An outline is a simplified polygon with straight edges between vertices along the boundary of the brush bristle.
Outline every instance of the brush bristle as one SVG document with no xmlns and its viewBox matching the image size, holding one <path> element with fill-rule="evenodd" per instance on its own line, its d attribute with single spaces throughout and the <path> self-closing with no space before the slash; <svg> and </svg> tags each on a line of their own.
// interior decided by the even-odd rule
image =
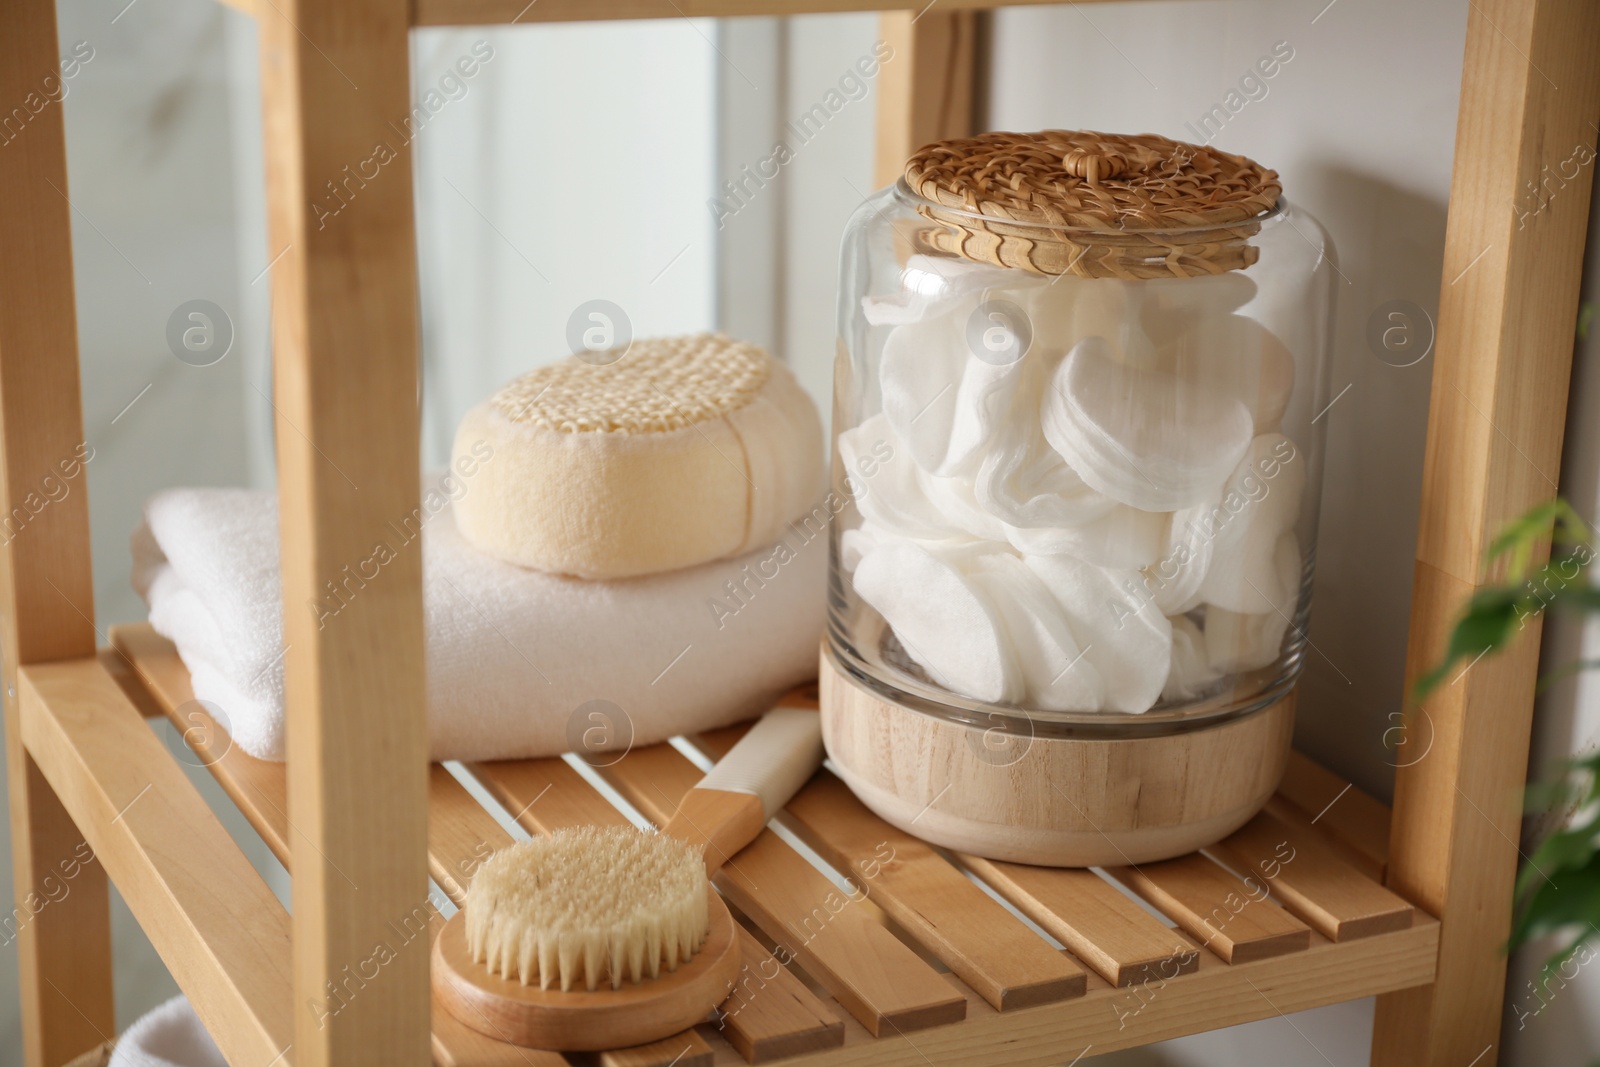
<svg viewBox="0 0 1600 1067">
<path fill-rule="evenodd" d="M 707 937 L 708 890 L 704 863 L 698 851 L 675 838 L 625 827 L 580 827 L 519 843 L 497 851 L 474 875 L 464 905 L 468 948 L 474 960 L 504 978 L 567 991 L 580 984 L 591 991 L 607 978 L 612 988 L 670 971 L 693 956 Z"/>
</svg>

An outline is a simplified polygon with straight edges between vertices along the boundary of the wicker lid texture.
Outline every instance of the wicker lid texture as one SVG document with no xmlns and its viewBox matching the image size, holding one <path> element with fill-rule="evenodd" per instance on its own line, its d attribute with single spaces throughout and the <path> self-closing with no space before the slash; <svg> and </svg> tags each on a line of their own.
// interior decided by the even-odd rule
<svg viewBox="0 0 1600 1067">
<path fill-rule="evenodd" d="M 908 160 L 903 181 L 923 201 L 916 210 L 935 224 L 917 236 L 929 249 L 981 262 L 1050 275 L 1133 278 L 1188 277 L 1245 268 L 1255 262 L 1259 251 L 1247 242 L 1274 208 L 1282 190 L 1277 173 L 1247 158 L 1158 136 L 1051 130 L 1028 134 L 1000 132 L 927 144 Z"/>
</svg>

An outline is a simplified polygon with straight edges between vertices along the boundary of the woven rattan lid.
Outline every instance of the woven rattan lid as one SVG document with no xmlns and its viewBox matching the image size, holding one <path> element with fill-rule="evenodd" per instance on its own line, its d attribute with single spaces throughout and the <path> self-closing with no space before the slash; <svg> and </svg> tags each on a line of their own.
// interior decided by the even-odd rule
<svg viewBox="0 0 1600 1067">
<path fill-rule="evenodd" d="M 905 167 L 905 184 L 920 200 L 917 211 L 936 224 L 917 236 L 932 249 L 978 261 L 1042 274 L 1132 278 L 1187 277 L 1249 267 L 1259 254 L 1247 241 L 1275 208 L 1281 189 L 1277 173 L 1243 157 L 1158 136 L 1051 130 L 1032 134 L 996 133 L 932 143 L 915 153 Z"/>
</svg>

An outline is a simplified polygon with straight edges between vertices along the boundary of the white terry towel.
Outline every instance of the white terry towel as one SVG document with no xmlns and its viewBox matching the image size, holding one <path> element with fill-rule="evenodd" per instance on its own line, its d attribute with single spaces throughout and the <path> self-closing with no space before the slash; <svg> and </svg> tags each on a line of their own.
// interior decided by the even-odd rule
<svg viewBox="0 0 1600 1067">
<path fill-rule="evenodd" d="M 108 1067 L 226 1067 L 226 1061 L 185 997 L 179 994 L 137 1019 L 118 1039 Z"/>
<path fill-rule="evenodd" d="M 634 745 L 729 724 L 758 713 L 783 691 L 813 676 L 825 615 L 826 505 L 795 522 L 780 542 L 742 556 L 662 574 L 615 581 L 585 581 L 517 567 L 476 551 L 459 535 L 447 497 L 437 491 L 425 499 L 421 536 L 392 526 L 390 543 L 395 552 L 423 551 L 428 724 L 432 759 L 503 759 L 554 755 L 574 748 L 596 709 L 632 734 Z M 275 495 L 240 489 L 173 489 L 152 496 L 133 540 L 133 585 L 149 605 L 151 626 L 174 642 L 191 675 L 196 698 L 220 708 L 225 727 L 246 753 L 273 761 L 285 758 L 284 673 Z M 334 612 L 324 622 L 335 626 L 341 602 L 331 594 L 321 606 L 291 605 L 291 610 Z"/>
</svg>

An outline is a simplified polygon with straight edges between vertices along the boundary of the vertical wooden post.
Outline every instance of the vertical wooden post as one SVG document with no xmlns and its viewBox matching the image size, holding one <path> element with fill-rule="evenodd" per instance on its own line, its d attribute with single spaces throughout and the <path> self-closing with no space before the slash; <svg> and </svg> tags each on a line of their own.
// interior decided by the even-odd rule
<svg viewBox="0 0 1600 1067">
<path fill-rule="evenodd" d="M 429 1059 L 426 820 L 427 742 L 425 732 L 420 544 L 410 539 L 419 506 L 419 337 L 411 159 L 408 24 L 406 0 L 278 0 L 260 10 L 271 253 L 279 258 L 272 274 L 276 420 L 287 678 L 289 812 L 293 866 L 295 1062 L 301 1065 L 368 1063 L 421 1065 Z"/>
<path fill-rule="evenodd" d="M 1600 111 L 1600 8 L 1584 0 L 1476 0 L 1470 11 L 1447 233 L 1408 655 L 1408 680 L 1438 660 L 1453 620 L 1471 593 L 1484 583 L 1484 550 L 1503 524 L 1533 504 L 1556 495 L 1592 170 L 1596 118 Z M 1538 654 L 1537 625 L 1507 653 L 1484 658 L 1435 692 L 1421 709 L 1412 708 L 1405 751 L 1423 754 L 1397 774 L 1388 883 L 1443 919 L 1436 984 L 1379 998 L 1372 1062 L 1377 1067 L 1491 1067 L 1503 1015 L 1505 957 Z"/>
<path fill-rule="evenodd" d="M 931 6 L 920 11 L 891 11 L 880 14 L 880 36 L 893 50 L 893 56 L 884 63 L 879 79 L 875 179 L 875 189 L 894 183 L 901 175 L 906 160 L 917 148 L 937 140 L 976 133 L 977 116 L 975 71 L 979 22 L 984 13 L 973 11 L 943 12 Z"/>
<path fill-rule="evenodd" d="M 16 702 L 18 665 L 95 654 L 85 461 L 90 454 L 83 434 L 63 116 L 60 95 L 60 57 L 53 0 L 19 0 L 9 5 L 0 37 L 0 102 L 9 123 L 0 132 L 0 449 L 0 599 L 6 750 L 16 905 L 0 925 L 0 941 L 12 942 L 18 954 L 25 1063 L 31 1067 L 63 1063 L 114 1035 L 107 880 L 102 869 L 20 740 Z M 29 115 L 23 126 L 13 122 L 14 105 Z"/>
</svg>

